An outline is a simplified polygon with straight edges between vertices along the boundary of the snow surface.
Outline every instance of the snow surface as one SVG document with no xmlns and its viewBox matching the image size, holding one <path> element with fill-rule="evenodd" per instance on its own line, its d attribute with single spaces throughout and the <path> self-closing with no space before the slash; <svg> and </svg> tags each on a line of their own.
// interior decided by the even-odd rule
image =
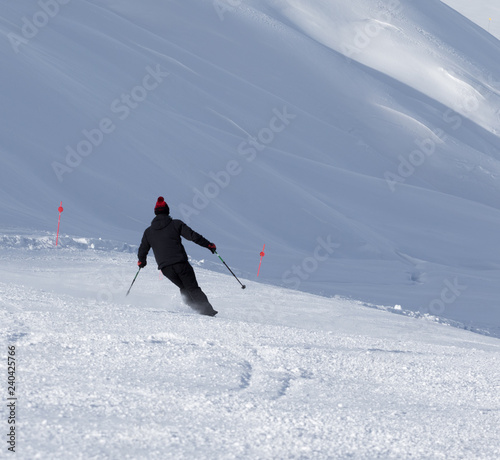
<svg viewBox="0 0 500 460">
<path fill-rule="evenodd" d="M 18 410 L 18 441 L 16 458 L 25 459 L 368 459 L 499 459 L 498 429 L 500 421 L 500 341 L 430 321 L 398 315 L 352 301 L 316 296 L 244 280 L 248 287 L 243 291 L 231 276 L 197 268 L 198 278 L 219 314 L 216 318 L 201 317 L 184 306 L 175 287 L 147 268 L 141 272 L 128 298 L 123 295 L 133 277 L 134 253 L 77 248 L 71 243 L 57 250 L 32 244 L 32 248 L 2 244 L 0 271 L 0 333 L 2 350 L 13 343 L 17 348 Z M 0 458 L 9 458 L 3 442 Z M 0 419 L 6 420 L 4 404 Z"/>
<path fill-rule="evenodd" d="M 500 397 L 499 359 L 500 193 L 500 49 L 499 8 L 486 1 L 440 0 L 314 0 L 122 0 L 18 1 L 0 0 L 0 104 L 4 113 L 0 127 L 0 325 L 2 348 L 14 343 L 19 353 L 18 458 L 280 459 L 499 458 Z M 249 288 L 243 291 L 215 256 L 192 244 L 188 248 L 203 288 L 220 314 L 215 318 L 198 317 L 183 306 L 175 287 L 159 277 L 151 258 L 128 297 L 123 296 L 136 271 L 136 247 L 159 195 L 165 196 L 174 217 L 182 218 L 211 241 Z M 60 200 L 64 208 L 59 249 L 53 248 Z M 259 279 L 255 278 L 263 243 L 267 247 Z"/>
<path fill-rule="evenodd" d="M 468 0 L 442 0 L 443 2 L 456 10 L 489 32 L 497 38 L 500 39 L 500 5 L 497 4 L 489 0 L 475 0 L 473 3 Z"/>
<path fill-rule="evenodd" d="M 49 17 L 37 2 L 0 0 L 1 107 L 7 108 L 0 127 L 0 229 L 17 235 L 56 230 L 58 202 L 63 201 L 62 233 L 76 237 L 110 239 L 136 245 L 151 218 L 156 196 L 165 195 L 174 216 L 182 218 L 217 245 L 238 271 L 254 281 L 263 243 L 267 251 L 259 279 L 263 282 L 325 295 L 337 295 L 439 316 L 500 335 L 498 279 L 500 275 L 499 215 L 500 176 L 500 77 L 499 40 L 439 0 L 408 1 L 210 0 L 141 1 L 73 0 L 59 5 Z M 482 2 L 449 1 L 451 5 L 477 18 L 497 12 Z M 329 253 L 317 248 L 320 241 L 329 241 Z M 202 249 L 192 249 L 195 259 L 207 257 Z"/>
</svg>

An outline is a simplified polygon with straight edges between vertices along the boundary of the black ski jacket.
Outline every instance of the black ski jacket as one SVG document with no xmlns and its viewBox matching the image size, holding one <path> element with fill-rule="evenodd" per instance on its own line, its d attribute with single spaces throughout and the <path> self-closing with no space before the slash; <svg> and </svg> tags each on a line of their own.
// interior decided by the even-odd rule
<svg viewBox="0 0 500 460">
<path fill-rule="evenodd" d="M 173 219 L 169 216 L 164 214 L 160 214 L 155 217 L 151 223 L 151 226 L 145 230 L 138 252 L 138 258 L 140 262 L 145 262 L 150 249 L 152 248 L 159 269 L 181 262 L 188 262 L 188 257 L 181 241 L 181 236 L 203 247 L 208 248 L 210 242 L 201 235 L 194 231 L 181 220 Z"/>
</svg>

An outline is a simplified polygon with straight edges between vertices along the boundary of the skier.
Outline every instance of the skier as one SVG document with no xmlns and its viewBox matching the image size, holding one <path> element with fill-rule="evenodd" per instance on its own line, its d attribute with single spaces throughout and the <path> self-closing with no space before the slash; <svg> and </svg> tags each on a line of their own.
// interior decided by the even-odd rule
<svg viewBox="0 0 500 460">
<path fill-rule="evenodd" d="M 209 302 L 206 296 L 198 285 L 194 271 L 188 260 L 187 254 L 181 242 L 181 236 L 203 247 L 210 249 L 213 254 L 216 250 L 216 246 L 194 231 L 182 221 L 171 218 L 169 208 L 163 197 L 159 196 L 154 211 L 156 216 L 144 233 L 138 252 L 138 266 L 142 268 L 146 267 L 148 251 L 152 248 L 158 267 L 167 278 L 179 288 L 184 302 L 193 309 L 203 315 L 214 316 L 218 313 Z"/>
</svg>

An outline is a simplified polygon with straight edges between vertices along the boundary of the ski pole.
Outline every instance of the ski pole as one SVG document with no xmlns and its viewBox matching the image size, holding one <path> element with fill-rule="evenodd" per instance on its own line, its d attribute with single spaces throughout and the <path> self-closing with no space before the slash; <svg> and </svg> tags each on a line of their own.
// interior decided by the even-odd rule
<svg viewBox="0 0 500 460">
<path fill-rule="evenodd" d="M 215 253 L 223 263 L 228 269 L 231 273 L 236 279 L 242 287 L 242 289 L 245 289 L 247 287 L 241 283 L 241 282 L 237 277 L 226 263 L 217 252 L 218 251 L 214 251 Z"/>
<path fill-rule="evenodd" d="M 138 271 L 135 276 L 133 280 L 131 285 L 126 294 L 126 296 L 128 296 L 133 285 L 142 267 L 139 267 Z"/>
</svg>

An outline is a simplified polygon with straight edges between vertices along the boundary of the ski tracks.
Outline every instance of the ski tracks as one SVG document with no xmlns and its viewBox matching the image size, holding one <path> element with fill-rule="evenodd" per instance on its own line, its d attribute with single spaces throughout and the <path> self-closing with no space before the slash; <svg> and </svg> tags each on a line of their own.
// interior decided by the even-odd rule
<svg viewBox="0 0 500 460">
<path fill-rule="evenodd" d="M 308 370 L 306 362 L 304 368 L 294 365 L 296 357 L 293 347 L 274 344 L 254 346 L 245 343 L 236 349 L 232 347 L 227 349 L 227 353 L 231 353 L 238 364 L 239 376 L 239 385 L 233 389 L 233 394 L 243 398 L 275 401 L 289 396 L 294 386 L 299 386 L 306 380 L 310 381 L 314 378 L 312 371 Z"/>
<path fill-rule="evenodd" d="M 299 369 L 292 370 L 282 366 L 275 368 L 270 361 L 261 357 L 253 359 L 253 364 L 247 360 L 240 361 L 241 373 L 240 379 L 241 383 L 239 390 L 247 392 L 262 399 L 272 400 L 271 401 L 286 397 L 291 387 L 308 373 Z"/>
</svg>

